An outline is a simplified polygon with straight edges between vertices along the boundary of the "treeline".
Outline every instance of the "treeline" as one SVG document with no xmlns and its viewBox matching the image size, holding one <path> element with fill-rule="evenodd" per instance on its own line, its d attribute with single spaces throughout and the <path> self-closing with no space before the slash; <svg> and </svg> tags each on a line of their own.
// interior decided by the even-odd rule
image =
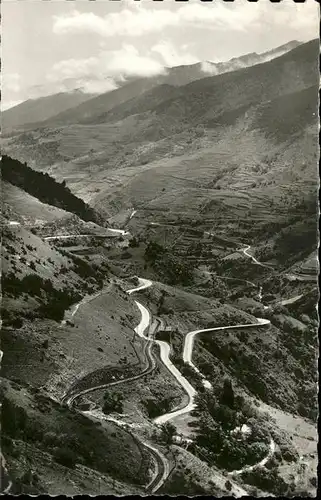
<svg viewBox="0 0 321 500">
<path fill-rule="evenodd" d="M 85 221 L 92 221 L 97 223 L 101 223 L 101 216 L 81 199 L 74 195 L 66 185 L 65 180 L 60 183 L 46 173 L 36 171 L 21 162 L 3 154 L 1 162 L 2 179 L 22 189 L 31 195 L 37 198 L 42 202 L 48 204 L 75 214 Z"/>
</svg>

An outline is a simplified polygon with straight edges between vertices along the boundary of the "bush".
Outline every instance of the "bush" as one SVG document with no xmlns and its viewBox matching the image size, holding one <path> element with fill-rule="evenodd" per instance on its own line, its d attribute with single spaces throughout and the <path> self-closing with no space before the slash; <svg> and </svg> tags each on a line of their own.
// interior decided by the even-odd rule
<svg viewBox="0 0 321 500">
<path fill-rule="evenodd" d="M 135 248 L 133 247 L 139 247 L 139 240 L 137 238 L 133 237 L 129 242 L 129 247 Z"/>
<path fill-rule="evenodd" d="M 168 444 L 172 443 L 173 437 L 176 433 L 177 432 L 176 429 L 175 425 L 169 422 L 165 423 L 161 426 L 161 439 L 167 444 Z"/>
<path fill-rule="evenodd" d="M 267 470 L 266 468 L 259 468 L 261 469 L 254 470 L 250 472 L 245 472 L 242 474 L 242 478 L 245 482 L 254 486 L 264 491 L 271 492 L 277 495 L 283 495 L 287 492 L 288 486 L 282 478 L 278 474 L 276 469 Z"/>
<path fill-rule="evenodd" d="M 233 490 L 232 489 L 232 484 L 228 479 L 225 483 L 225 488 L 229 491 Z"/>
<path fill-rule="evenodd" d="M 46 446 L 50 446 L 57 445 L 58 443 L 58 435 L 51 431 L 48 432 L 46 432 L 43 437 L 43 442 Z"/>
<path fill-rule="evenodd" d="M 155 418 L 162 414 L 167 412 L 170 410 L 171 406 L 171 398 L 166 398 L 163 400 L 161 402 L 151 398 L 146 400 L 142 400 L 141 403 L 145 408 L 148 414 L 149 418 Z"/>
<path fill-rule="evenodd" d="M 124 412 L 123 411 L 123 396 L 120 394 L 114 393 L 110 393 L 106 392 L 104 396 L 104 402 L 103 407 L 102 409 L 105 414 L 109 414 L 113 412 L 120 413 Z"/>
</svg>

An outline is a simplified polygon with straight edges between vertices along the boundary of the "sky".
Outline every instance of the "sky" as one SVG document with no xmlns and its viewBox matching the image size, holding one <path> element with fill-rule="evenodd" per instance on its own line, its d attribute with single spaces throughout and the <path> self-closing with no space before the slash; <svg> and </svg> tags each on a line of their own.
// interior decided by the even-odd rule
<svg viewBox="0 0 321 500">
<path fill-rule="evenodd" d="M 199 0 L 190 0 L 186 2 L 142 0 L 98 0 L 94 1 L 82 0 L 71 1 L 63 0 L 2 0 L 2 109 L 6 109 L 27 99 L 78 88 L 91 93 L 100 93 L 114 89 L 125 77 L 150 76 L 164 72 L 166 67 L 191 64 L 201 61 L 220 62 L 248 53 L 266 51 L 292 40 L 307 41 L 318 37 L 319 7 L 315 0 L 307 0 L 302 4 L 297 4 L 290 0 L 283 0 L 279 3 L 272 3 L 268 0 L 260 0 L 256 3 L 240 0 L 229 3 L 219 0 L 204 3 Z"/>
</svg>

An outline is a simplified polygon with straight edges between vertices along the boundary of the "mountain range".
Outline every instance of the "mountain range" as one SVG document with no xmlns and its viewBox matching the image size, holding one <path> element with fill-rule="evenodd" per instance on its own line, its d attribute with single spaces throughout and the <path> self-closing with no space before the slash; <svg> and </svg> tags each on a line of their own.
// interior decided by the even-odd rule
<svg viewBox="0 0 321 500">
<path fill-rule="evenodd" d="M 255 199 L 261 198 L 263 206 L 272 195 L 277 200 L 285 189 L 294 196 L 297 188 L 315 191 L 314 157 L 308 144 L 316 140 L 317 115 L 318 69 L 317 65 L 318 41 L 315 40 L 298 46 L 284 54 L 267 62 L 235 71 L 200 79 L 179 87 L 162 83 L 155 86 L 155 79 L 137 80 L 117 90 L 91 99 L 42 123 L 34 128 L 3 139 L 3 148 L 5 152 L 37 169 L 49 172 L 60 180 L 64 179 L 72 191 L 99 208 L 107 215 L 114 215 L 120 207 L 140 206 L 162 209 L 174 200 L 171 211 L 186 211 L 186 199 L 190 200 L 190 210 L 198 210 L 194 200 L 193 188 L 201 188 L 197 196 L 198 202 L 209 204 L 222 197 L 221 188 L 233 192 L 233 196 L 244 196 L 249 199 L 249 188 L 255 192 Z"/>
<path fill-rule="evenodd" d="M 149 78 L 128 78 L 118 79 L 116 83 L 119 88 L 99 96 L 97 100 L 91 99 L 96 96 L 84 92 L 80 89 L 28 100 L 2 113 L 2 121 L 4 130 L 9 131 L 16 128 L 29 127 L 57 116 L 56 123 L 73 122 L 69 115 L 72 108 L 78 107 L 77 113 L 85 119 L 100 109 L 105 112 L 128 99 L 136 97 L 160 84 L 166 84 L 179 87 L 196 80 L 203 78 L 208 75 L 215 75 L 232 71 L 264 62 L 281 55 L 298 46 L 302 43 L 294 40 L 272 50 L 259 54 L 253 53 L 231 59 L 231 61 L 215 63 L 207 61 L 194 64 L 169 68 L 165 68 L 164 74 Z M 88 106 L 79 106 L 87 100 L 91 101 Z"/>
<path fill-rule="evenodd" d="M 26 123 L 33 123 L 45 120 L 64 110 L 76 106 L 93 97 L 93 95 L 84 93 L 78 90 L 70 92 L 60 92 L 60 93 L 32 99 L 29 99 L 9 109 L 2 112 L 2 123 L 4 130 L 10 130 L 20 126 Z"/>
</svg>

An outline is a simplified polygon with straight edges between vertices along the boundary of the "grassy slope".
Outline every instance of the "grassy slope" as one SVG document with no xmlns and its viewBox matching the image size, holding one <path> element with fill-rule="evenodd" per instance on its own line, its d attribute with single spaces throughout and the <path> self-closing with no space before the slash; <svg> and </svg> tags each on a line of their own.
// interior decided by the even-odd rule
<svg viewBox="0 0 321 500">
<path fill-rule="evenodd" d="M 73 318 L 74 327 L 67 326 L 57 332 L 56 337 L 63 346 L 65 354 L 72 360 L 72 364 L 66 367 L 63 372 L 55 375 L 47 384 L 49 388 L 57 391 L 61 394 L 63 390 L 69 388 L 72 382 L 78 384 L 85 376 L 92 373 L 87 383 L 82 383 L 81 387 L 84 388 L 111 381 L 111 369 L 118 367 L 119 371 L 118 377 L 126 373 L 128 369 L 138 372 L 142 371 L 145 361 L 142 354 L 142 344 L 139 338 L 133 339 L 133 329 L 139 322 L 139 312 L 125 294 L 112 287 L 99 297 L 79 308 L 79 312 Z M 85 342 L 86 351 L 83 347 Z"/>
<path fill-rule="evenodd" d="M 50 453 L 43 451 L 31 444 L 21 441 L 16 440 L 13 444 L 11 449 L 4 448 L 5 453 L 13 479 L 19 478 L 25 474 L 29 474 L 31 469 L 37 478 L 37 485 L 32 485 L 32 491 L 30 485 L 26 485 L 22 488 L 22 492 L 28 494 L 65 495 L 63 496 L 84 495 L 98 495 L 102 494 L 107 495 L 132 495 L 137 494 L 138 487 L 123 483 L 110 476 L 98 472 L 91 468 L 81 465 L 76 465 L 75 469 L 69 469 L 55 462 Z M 16 485 L 12 488 L 16 491 Z"/>
<path fill-rule="evenodd" d="M 3 273 L 15 271 L 20 278 L 31 273 L 28 263 L 34 262 L 36 267 L 35 272 L 44 279 L 48 278 L 52 279 L 54 286 L 59 288 L 65 279 L 54 275 L 59 272 L 63 266 L 67 268 L 67 272 L 66 279 L 76 286 L 80 286 L 81 278 L 71 271 L 72 261 L 71 257 L 62 254 L 51 244 L 45 241 L 22 226 L 8 226 L 4 228 L 3 241 Z M 26 263 L 22 258 L 25 254 Z M 28 244 L 31 248 L 26 248 Z"/>
<path fill-rule="evenodd" d="M 68 409 L 58 419 L 61 410 L 56 406 L 49 417 L 34 409 L 33 396 L 34 388 L 41 388 L 58 399 L 75 382 L 89 372 L 104 368 L 107 374 L 114 365 L 125 371 L 132 367 L 141 372 L 143 363 L 140 339 L 133 341 L 133 329 L 139 321 L 139 314 L 126 294 L 119 287 L 107 284 L 98 298 L 80 307 L 71 324 L 60 327 L 59 323 L 45 318 L 30 321 L 24 317 L 48 299 L 45 293 L 40 297 L 22 296 L 13 298 L 4 288 L 2 307 L 16 317 L 20 315 L 23 319 L 23 327 L 3 327 L 1 348 L 4 352 L 2 363 L 2 376 L 8 380 L 13 379 L 22 384 L 21 390 L 26 399 L 23 403 L 34 426 L 40 431 L 59 433 L 57 429 L 67 429 L 71 417 Z M 12 272 L 20 279 L 32 274 L 44 279 L 50 279 L 55 289 L 73 290 L 84 294 L 88 279 L 84 279 L 73 270 L 73 259 L 21 226 L 4 227 L 4 244 L 3 277 Z M 137 478 L 143 481 L 147 480 L 147 463 L 145 459 L 139 472 L 134 470 L 142 461 L 140 450 L 129 435 L 110 424 L 104 424 L 103 437 L 96 436 L 101 446 L 101 452 L 106 448 L 109 452 L 102 454 L 110 475 L 98 481 L 96 470 L 102 470 L 103 464 L 101 459 L 91 464 L 87 474 L 83 473 L 81 468 L 75 472 L 69 470 L 60 484 L 70 492 L 107 493 L 131 493 L 139 491 L 139 486 L 127 485 L 113 479 L 117 478 L 134 484 Z M 36 471 L 38 478 L 37 485 L 23 487 L 25 492 L 29 491 L 58 493 L 63 467 L 54 464 L 48 472 L 52 458 L 48 449 L 42 449 L 42 439 L 30 442 L 23 436 L 19 436 L 13 447 L 4 449 L 11 477 L 15 480 L 31 469 Z M 84 426 L 77 423 L 73 431 L 88 446 L 98 450 L 97 445 L 92 443 Z M 16 392 L 9 390 L 9 400 L 15 400 Z M 24 463 L 16 457 L 20 452 L 25 455 Z M 30 269 L 29 262 L 35 262 L 35 269 Z M 124 470 L 124 478 L 120 478 L 120 469 Z M 53 405 L 45 395 L 48 406 Z M 132 469 L 127 472 L 125 463 Z M 50 482 L 50 477 L 54 481 L 55 487 Z M 93 281 L 93 290 L 97 289 Z M 135 463 L 132 467 L 131 460 Z"/>
<path fill-rule="evenodd" d="M 57 323 L 47 320 L 33 323 L 28 322 L 19 330 L 4 329 L 2 341 L 3 349 L 6 354 L 3 360 L 3 372 L 5 376 L 23 379 L 38 386 L 45 385 L 48 391 L 59 397 L 69 388 L 71 384 L 84 377 L 87 373 L 107 367 L 123 366 L 123 370 L 134 365 L 139 371 L 142 363 L 141 350 L 139 339 L 132 343 L 134 325 L 139 322 L 137 311 L 114 289 L 107 289 L 102 296 L 79 308 L 79 312 L 73 317 L 73 326 L 67 325 L 60 327 Z M 23 362 L 27 352 L 29 363 Z M 42 347 L 46 340 L 49 344 L 47 348 Z"/>
<path fill-rule="evenodd" d="M 51 300 L 50 291 L 34 295 L 27 293 L 18 295 L 16 290 L 3 289 L 2 313 L 6 312 L 9 318 L 22 318 L 22 329 L 10 328 L 5 322 L 2 340 L 6 354 L 3 363 L 4 374 L 12 376 L 42 385 L 50 379 L 56 392 L 63 392 L 66 388 L 66 383 L 95 369 L 101 368 L 107 365 L 116 367 L 123 358 L 123 366 L 140 365 L 141 347 L 138 339 L 132 345 L 133 329 L 139 321 L 139 313 L 126 294 L 118 286 L 109 284 L 107 269 L 103 267 L 104 259 L 98 257 L 92 261 L 97 263 L 100 279 L 105 277 L 105 284 L 100 296 L 86 304 L 81 305 L 74 319 L 75 326 L 66 325 L 60 328 L 59 322 L 46 319 L 46 315 L 39 315 L 38 308 Z M 4 280 L 11 274 L 21 280 L 31 275 L 44 280 L 49 280 L 55 290 L 60 290 L 81 295 L 75 302 L 90 292 L 98 292 L 100 284 L 96 280 L 97 275 L 89 263 L 84 263 L 86 269 L 93 271 L 92 277 L 80 274 L 72 255 L 56 248 L 54 243 L 46 242 L 22 226 L 6 226 L 3 231 L 3 246 L 2 275 Z M 26 351 L 30 362 L 24 363 Z M 49 346 L 44 349 L 43 344 L 47 339 Z M 87 343 L 87 350 L 82 349 Z M 60 381 L 60 387 L 55 386 Z"/>
<path fill-rule="evenodd" d="M 311 478 L 316 478 L 317 474 L 317 449 L 318 437 L 316 427 L 306 420 L 299 416 L 294 416 L 288 413 L 265 404 L 260 403 L 260 409 L 268 413 L 275 421 L 278 427 L 289 435 L 292 442 L 301 457 L 299 462 L 293 463 L 283 463 L 279 469 L 281 477 L 289 484 L 293 479 L 293 474 L 297 479 L 297 496 L 303 496 L 301 492 L 308 492 L 313 497 L 315 494 L 315 488 L 311 482 Z"/>
<path fill-rule="evenodd" d="M 54 221 L 71 216 L 68 212 L 59 208 L 43 203 L 33 196 L 27 193 L 18 187 L 7 182 L 3 182 L 2 188 L 4 207 L 10 217 L 11 220 L 19 221 L 21 218 L 24 223 L 33 224 L 41 224 Z"/>
<path fill-rule="evenodd" d="M 75 462 L 81 466 L 86 466 L 102 473 L 102 487 L 113 478 L 123 483 L 136 484 L 139 492 L 139 484 L 144 484 L 148 477 L 148 460 L 144 452 L 131 435 L 109 422 L 98 424 L 83 416 L 56 403 L 29 387 L 19 386 L 3 380 L 2 388 L 3 408 L 2 406 L 3 424 L 2 429 L 3 435 L 9 437 L 5 442 L 4 451 L 7 451 L 7 464 L 14 480 L 21 474 L 21 465 L 17 459 L 18 450 L 26 446 L 26 462 L 22 465 L 22 470 L 31 465 L 30 462 L 36 462 L 36 472 L 42 468 L 39 463 L 40 454 L 55 454 L 56 450 L 68 448 L 73 451 Z M 89 483 L 85 488 L 97 488 L 96 478 L 89 468 Z M 55 473 L 52 474 L 56 483 L 61 473 L 54 464 Z M 48 477 L 43 478 L 49 490 Z M 70 480 L 74 475 L 69 471 Z M 49 462 L 47 456 L 44 465 Z M 76 472 L 76 478 L 82 468 Z M 11 459 L 14 465 L 11 469 Z M 127 492 L 132 490 L 131 485 Z"/>
</svg>

